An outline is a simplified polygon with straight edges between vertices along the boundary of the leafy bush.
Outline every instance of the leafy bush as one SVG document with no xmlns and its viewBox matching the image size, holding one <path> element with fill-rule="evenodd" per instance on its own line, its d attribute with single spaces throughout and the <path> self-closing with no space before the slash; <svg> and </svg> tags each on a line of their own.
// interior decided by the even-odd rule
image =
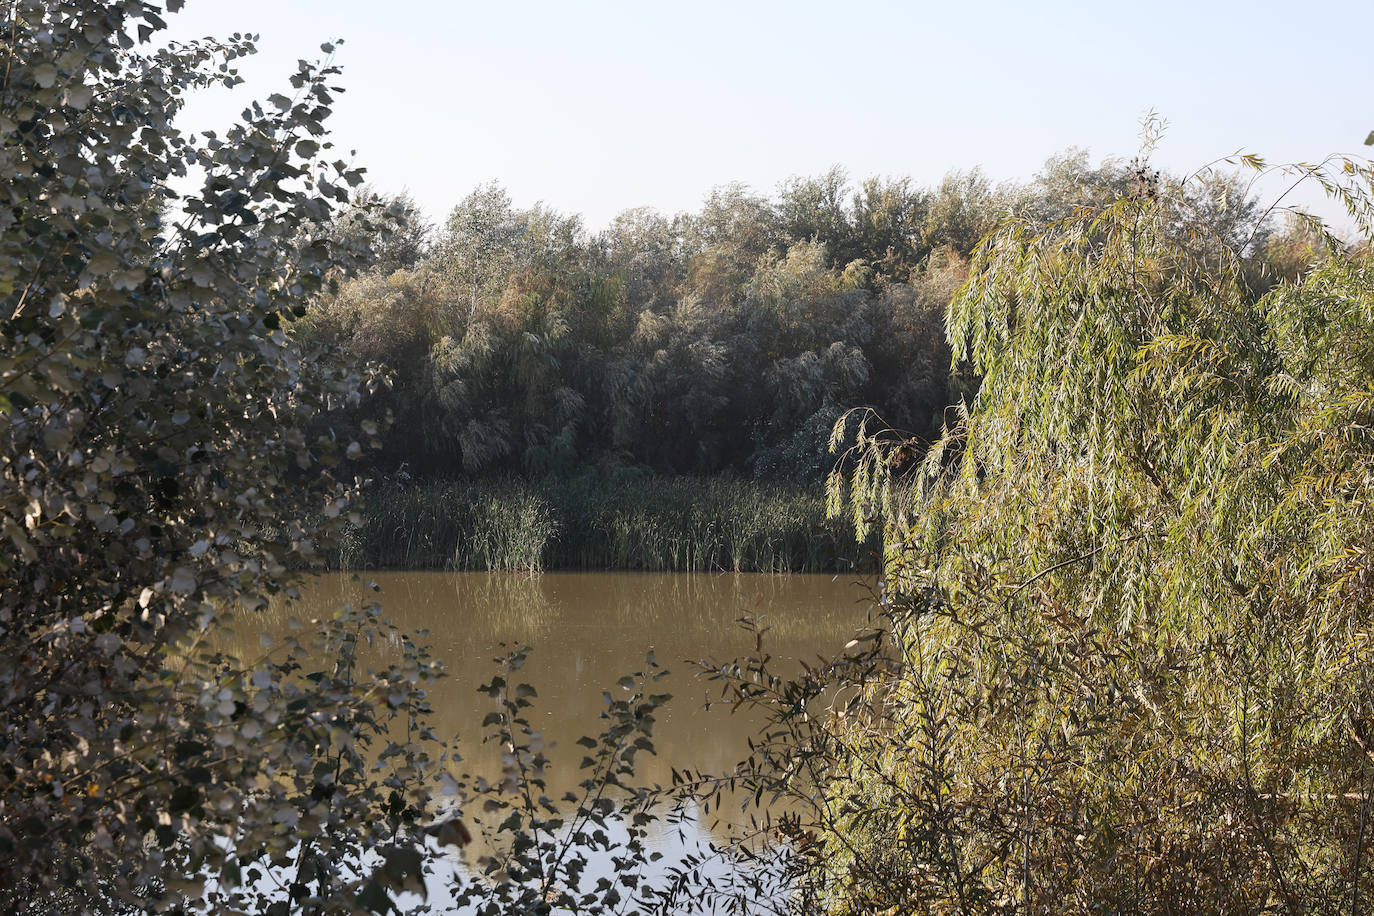
<svg viewBox="0 0 1374 916">
<path fill-rule="evenodd" d="M 1193 193 L 1154 176 L 1121 198 L 1045 226 L 1011 219 L 981 244 L 948 319 L 956 357 L 969 359 L 983 380 L 976 397 L 929 452 L 916 476 L 893 474 L 894 448 L 861 434 L 849 502 L 862 525 L 878 511 L 889 530 L 885 589 L 893 618 L 894 652 L 839 668 L 853 700 L 841 721 L 812 726 L 796 715 L 806 705 L 759 671 L 749 677 L 804 750 L 771 756 L 769 786 L 806 781 L 818 791 L 813 886 L 833 912 L 1352 912 L 1374 891 L 1368 823 L 1374 785 L 1369 729 L 1374 707 L 1369 552 L 1374 443 L 1367 431 L 1374 378 L 1374 273 L 1367 256 L 1324 236 L 1327 259 L 1301 279 L 1256 298 L 1247 284 L 1246 247 L 1192 219 Z M 1296 169 L 1341 195 L 1368 234 L 1369 164 Z"/>
</svg>

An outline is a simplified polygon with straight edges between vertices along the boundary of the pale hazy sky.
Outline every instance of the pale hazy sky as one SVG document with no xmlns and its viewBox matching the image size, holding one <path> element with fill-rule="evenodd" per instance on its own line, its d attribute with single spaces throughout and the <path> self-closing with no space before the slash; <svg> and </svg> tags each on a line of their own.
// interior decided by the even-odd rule
<svg viewBox="0 0 1374 916">
<path fill-rule="evenodd" d="M 601 228 L 621 209 L 648 205 L 668 213 L 696 208 L 712 186 L 740 180 L 768 193 L 791 175 L 815 175 L 838 163 L 854 178 L 902 174 L 931 185 L 951 170 L 980 166 L 993 181 L 1027 179 L 1050 155 L 1075 145 L 1094 157 L 1134 155 L 1141 114 L 1152 107 L 1171 122 L 1154 162 L 1186 172 L 1243 147 L 1273 161 L 1314 160 L 1334 152 L 1369 153 L 1360 143 L 1374 126 L 1374 2 L 1174 2 L 1143 4 L 1051 2 L 715 2 L 444 2 L 436 0 L 188 0 L 184 11 L 169 18 L 172 38 L 258 32 L 260 53 L 241 68 L 249 83 L 235 93 L 207 92 L 185 113 L 187 127 L 223 126 L 252 98 L 281 90 L 299 57 L 318 58 L 320 42 L 341 37 L 342 94 L 330 123 L 338 147 L 355 150 L 373 185 L 385 191 L 408 189 L 432 217 L 440 218 L 477 184 L 496 179 L 522 207 L 540 201 Z"/>
</svg>

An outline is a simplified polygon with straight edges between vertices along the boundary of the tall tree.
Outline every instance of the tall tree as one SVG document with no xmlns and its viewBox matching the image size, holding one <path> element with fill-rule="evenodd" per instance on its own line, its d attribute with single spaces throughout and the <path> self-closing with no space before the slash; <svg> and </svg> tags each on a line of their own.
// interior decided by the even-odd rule
<svg viewBox="0 0 1374 916">
<path fill-rule="evenodd" d="M 390 891 L 419 879 L 415 849 L 395 846 L 398 832 L 427 802 L 392 762 L 377 770 L 366 749 L 392 715 L 418 713 L 431 665 L 414 649 L 394 669 L 370 676 L 352 665 L 351 635 L 371 625 L 366 613 L 328 625 L 318 634 L 316 663 L 297 638 L 256 660 L 237 660 L 216 650 L 217 629 L 294 589 L 295 569 L 319 560 L 350 511 L 353 483 L 341 466 L 363 446 L 310 431 L 316 415 L 358 400 L 370 379 L 328 347 L 303 341 L 291 326 L 310 298 L 356 262 L 356 255 L 309 228 L 327 225 L 362 173 L 329 157 L 324 125 L 332 104 L 335 67 L 304 62 L 292 77 L 293 95 L 273 94 L 223 133 L 186 136 L 172 123 L 190 89 L 239 83 L 235 62 L 254 50 L 248 38 L 156 48 L 162 8 L 146 2 L 14 0 L 0 13 L 0 173 L 0 579 L 0 909 L 77 912 L 108 903 L 153 908 L 188 897 L 220 911 L 306 906 L 327 897 L 355 909 L 386 908 Z M 430 766 L 418 745 L 393 760 L 418 777 Z M 278 898 L 252 876 L 270 869 L 291 888 Z"/>
<path fill-rule="evenodd" d="M 813 178 L 793 177 L 780 186 L 776 208 L 780 226 L 789 243 L 816 242 L 822 245 L 837 264 L 842 267 L 858 255 L 854 243 L 852 228 L 847 210 L 848 180 L 845 172 L 837 165 L 821 175 Z"/>
<path fill-rule="evenodd" d="M 448 217 L 438 243 L 440 262 L 448 275 L 464 289 L 469 321 L 473 321 L 483 305 L 499 300 L 510 274 L 526 257 L 526 225 L 518 216 L 506 191 L 494 182 L 477 188 L 455 207 Z"/>
<path fill-rule="evenodd" d="M 868 692 L 893 704 L 853 718 L 828 805 L 843 812 L 833 858 L 822 857 L 840 908 L 973 913 L 1053 911 L 1167 913 L 1201 907 L 1210 912 L 1346 912 L 1374 890 L 1366 830 L 1372 783 L 1368 734 L 1374 702 L 1374 656 L 1364 635 L 1374 624 L 1369 550 L 1374 443 L 1369 434 L 1373 284 L 1368 257 L 1340 250 L 1298 284 L 1280 286 L 1257 301 L 1246 281 L 1245 246 L 1195 223 L 1195 191 L 1161 178 L 1051 223 L 1012 218 L 981 244 L 947 318 L 956 357 L 971 360 L 983 382 L 912 477 L 893 477 L 902 455 L 878 442 L 855 468 L 855 519 L 864 526 L 880 506 L 890 534 L 886 575 L 902 653 L 898 682 Z M 1297 167 L 1341 196 L 1368 227 L 1374 166 L 1351 161 L 1343 172 Z"/>
</svg>

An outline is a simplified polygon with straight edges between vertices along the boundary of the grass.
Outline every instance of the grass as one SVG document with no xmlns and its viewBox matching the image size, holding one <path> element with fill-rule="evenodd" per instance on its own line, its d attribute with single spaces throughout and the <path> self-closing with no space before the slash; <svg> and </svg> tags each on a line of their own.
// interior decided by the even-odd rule
<svg viewBox="0 0 1374 916">
<path fill-rule="evenodd" d="M 822 488 L 780 486 L 729 477 L 660 477 L 616 468 L 610 471 L 534 481 L 503 479 L 431 482 L 405 487 L 385 486 L 370 492 L 364 506 L 364 523 L 336 559 L 341 568 L 520 570 L 563 569 L 611 569 L 666 571 L 814 572 L 851 570 L 874 547 L 857 543 L 845 523 L 827 519 Z"/>
</svg>

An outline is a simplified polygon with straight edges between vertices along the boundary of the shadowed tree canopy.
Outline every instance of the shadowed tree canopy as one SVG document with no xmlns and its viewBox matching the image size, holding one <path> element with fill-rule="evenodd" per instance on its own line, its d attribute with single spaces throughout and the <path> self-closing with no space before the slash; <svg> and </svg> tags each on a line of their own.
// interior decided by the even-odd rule
<svg viewBox="0 0 1374 916">
<path fill-rule="evenodd" d="M 842 169 L 788 180 L 771 197 L 734 183 L 714 190 L 698 212 L 669 217 L 642 209 L 625 212 L 605 231 L 589 234 L 577 219 L 538 206 L 520 209 L 498 184 L 480 186 L 454 209 L 422 258 L 398 272 L 384 266 L 318 302 L 309 322 L 318 335 L 390 370 L 391 385 L 333 427 L 395 415 L 397 422 L 373 465 L 374 473 L 450 477 L 512 473 L 539 476 L 607 460 L 673 473 L 729 473 L 794 482 L 819 480 L 830 463 L 824 448 L 833 419 L 853 407 L 872 407 L 898 435 L 936 439 L 945 408 L 978 383 L 966 363 L 952 367 L 943 324 L 944 308 L 965 277 L 974 246 L 1009 211 L 1038 226 L 1130 197 L 1142 177 L 1131 163 L 1111 159 L 1097 164 L 1073 150 L 1049 161 L 1025 187 L 995 186 L 977 171 L 955 172 L 931 189 L 900 178 L 870 178 L 852 187 Z M 1265 215 L 1234 178 L 1218 172 L 1191 184 L 1174 228 L 1182 240 L 1201 226 L 1250 251 L 1291 262 L 1294 255 L 1268 246 Z M 1254 262 L 1249 281 L 1255 296 L 1265 288 L 1266 262 Z"/>
</svg>

